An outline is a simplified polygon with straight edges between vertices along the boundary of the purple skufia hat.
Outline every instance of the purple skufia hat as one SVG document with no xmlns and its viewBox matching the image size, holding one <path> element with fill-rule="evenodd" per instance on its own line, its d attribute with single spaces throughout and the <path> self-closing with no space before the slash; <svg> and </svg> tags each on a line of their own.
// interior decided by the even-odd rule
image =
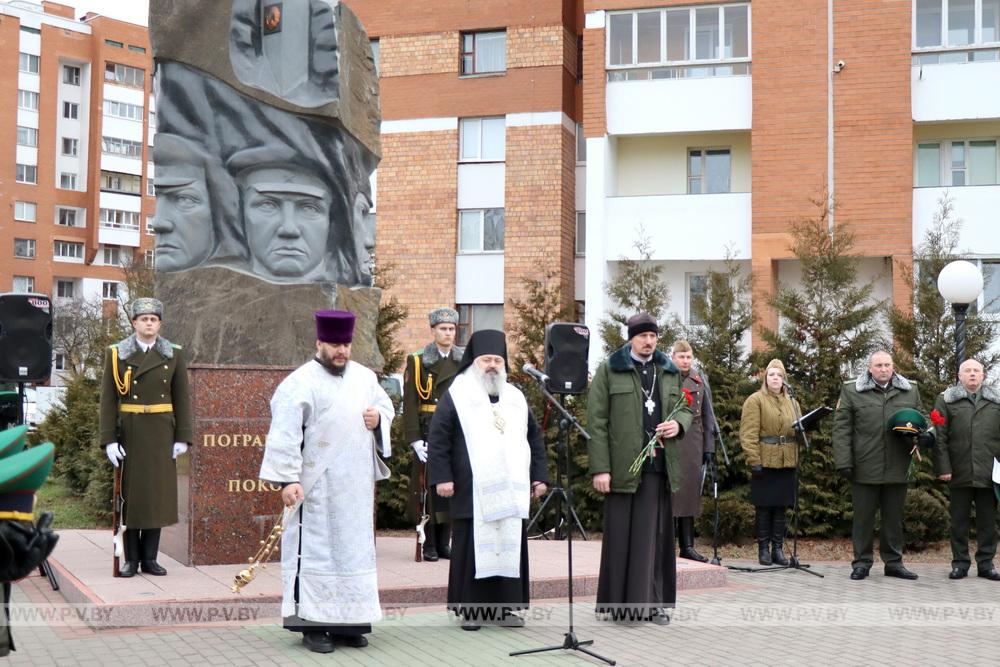
<svg viewBox="0 0 1000 667">
<path fill-rule="evenodd" d="M 356 319 L 354 314 L 348 311 L 330 310 L 315 311 L 317 339 L 322 342 L 338 344 L 351 343 Z"/>
</svg>

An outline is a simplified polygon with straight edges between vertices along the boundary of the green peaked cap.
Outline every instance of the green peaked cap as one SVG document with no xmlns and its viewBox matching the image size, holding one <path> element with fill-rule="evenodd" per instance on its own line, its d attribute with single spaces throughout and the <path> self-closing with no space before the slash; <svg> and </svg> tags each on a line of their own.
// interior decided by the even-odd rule
<svg viewBox="0 0 1000 667">
<path fill-rule="evenodd" d="M 916 410 L 912 408 L 905 408 L 897 411 L 889 418 L 887 425 L 889 430 L 906 435 L 916 435 L 927 430 L 928 426 L 926 418 Z"/>
<path fill-rule="evenodd" d="M 23 425 L 0 431 L 0 459 L 2 459 L 22 451 L 26 444 L 27 427 Z"/>
<path fill-rule="evenodd" d="M 28 492 L 33 493 L 45 482 L 51 470 L 54 460 L 54 444 L 47 442 L 7 457 L 0 460 L 0 493 Z"/>
</svg>

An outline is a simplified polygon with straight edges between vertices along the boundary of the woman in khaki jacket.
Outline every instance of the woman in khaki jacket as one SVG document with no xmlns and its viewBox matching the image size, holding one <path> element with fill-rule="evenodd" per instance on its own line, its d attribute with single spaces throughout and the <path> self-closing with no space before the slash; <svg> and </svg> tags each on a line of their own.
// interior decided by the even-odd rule
<svg viewBox="0 0 1000 667">
<path fill-rule="evenodd" d="M 756 509 L 756 534 L 759 551 L 759 561 L 761 565 L 789 564 L 782 550 L 785 531 L 785 510 L 793 505 L 796 485 L 795 474 L 797 446 L 793 424 L 795 417 L 792 400 L 785 388 L 786 371 L 782 362 L 776 358 L 767 365 L 761 389 L 749 396 L 743 404 L 740 432 L 740 441 L 752 473 L 751 484 L 751 500 Z"/>
</svg>

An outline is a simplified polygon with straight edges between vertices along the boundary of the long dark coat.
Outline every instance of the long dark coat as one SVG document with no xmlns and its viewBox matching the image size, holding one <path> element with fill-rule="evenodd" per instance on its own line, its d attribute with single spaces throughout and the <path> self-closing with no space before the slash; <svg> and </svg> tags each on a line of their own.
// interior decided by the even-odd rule
<svg viewBox="0 0 1000 667">
<path fill-rule="evenodd" d="M 994 457 L 1000 456 L 1000 392 L 986 385 L 980 388 L 978 401 L 974 404 L 963 385 L 955 385 L 936 397 L 935 409 L 944 417 L 945 423 L 934 428 L 937 440 L 934 450 L 934 466 L 936 475 L 951 474 L 950 487 L 962 487 L 991 488 Z"/>
<path fill-rule="evenodd" d="M 102 447 L 117 441 L 125 451 L 122 486 L 124 499 L 123 524 L 130 529 L 158 528 L 178 522 L 176 463 L 172 455 L 174 442 L 191 443 L 193 439 L 187 371 L 181 348 L 160 337 L 147 353 L 141 350 L 134 335 L 108 348 L 105 358 L 101 395 L 100 424 L 100 443 Z M 158 405 L 172 404 L 172 412 L 141 414 L 120 412 L 121 405 Z M 132 369 L 125 395 L 120 394 L 114 371 L 114 356 L 118 356 L 118 382 L 123 382 L 127 370 Z"/>
<path fill-rule="evenodd" d="M 683 379 L 682 388 L 687 388 L 694 396 L 694 404 L 690 407 L 693 413 L 691 423 L 678 443 L 679 461 L 681 472 L 681 489 L 671 496 L 672 513 L 676 517 L 692 517 L 699 516 L 701 512 L 701 473 L 704 454 L 715 452 L 713 427 L 715 420 L 710 389 L 700 373 L 692 369 L 691 373 Z"/>
</svg>

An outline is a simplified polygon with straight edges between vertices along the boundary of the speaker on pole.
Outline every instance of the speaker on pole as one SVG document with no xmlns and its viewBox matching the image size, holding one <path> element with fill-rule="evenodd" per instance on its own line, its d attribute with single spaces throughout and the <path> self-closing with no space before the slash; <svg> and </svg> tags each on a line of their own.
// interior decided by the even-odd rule
<svg viewBox="0 0 1000 667">
<path fill-rule="evenodd" d="M 546 326 L 545 345 L 545 371 L 549 378 L 548 388 L 552 393 L 565 394 L 581 394 L 587 392 L 588 380 L 588 361 L 590 334 L 588 327 L 582 324 L 557 322 Z"/>
<path fill-rule="evenodd" d="M 24 383 L 38 383 L 46 381 L 51 374 L 52 358 L 52 312 L 51 301 L 47 295 L 39 294 L 5 293 L 0 295 L 0 380 Z"/>
</svg>

